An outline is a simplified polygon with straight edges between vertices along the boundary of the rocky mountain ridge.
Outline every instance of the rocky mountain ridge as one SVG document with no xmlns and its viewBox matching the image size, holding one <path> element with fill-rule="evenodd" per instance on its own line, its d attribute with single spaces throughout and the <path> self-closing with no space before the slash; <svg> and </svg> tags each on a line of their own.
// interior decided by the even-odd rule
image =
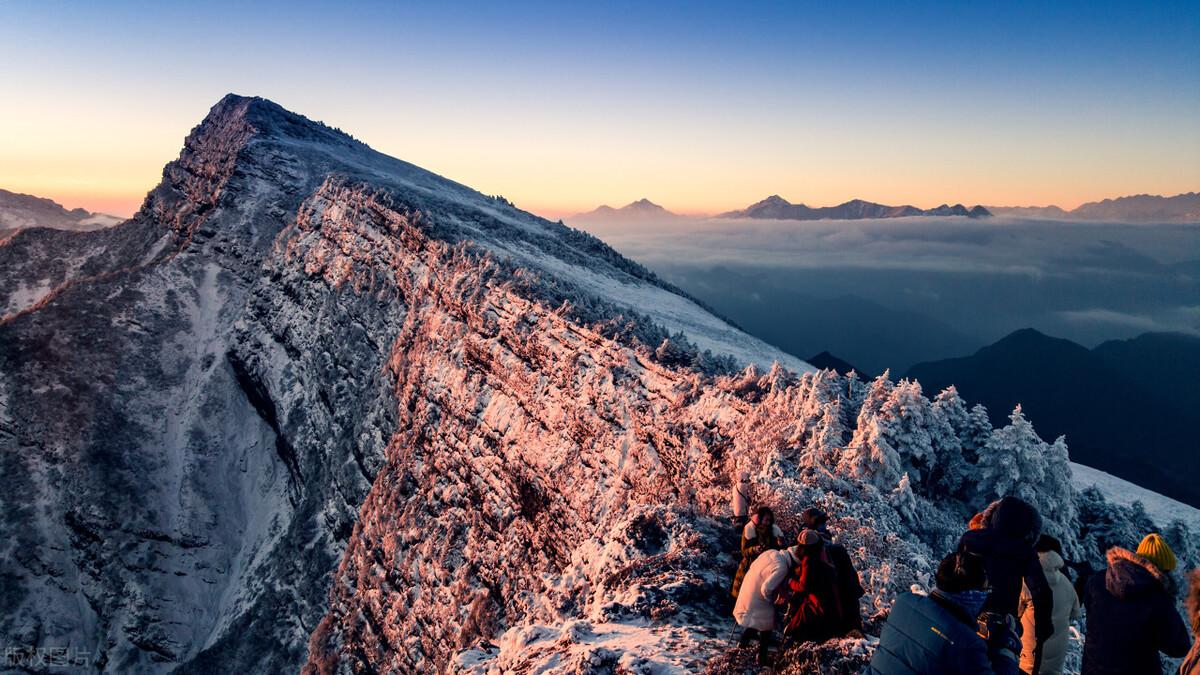
<svg viewBox="0 0 1200 675">
<path fill-rule="evenodd" d="M 1065 442 L 1043 443 L 1018 409 L 1000 430 L 949 390 L 930 400 L 917 384 L 820 372 L 745 334 L 589 235 L 520 212 L 510 204 L 378 153 L 346 135 L 262 100 L 229 95 L 193 131 L 135 218 L 106 231 L 69 236 L 49 230 L 23 230 L 0 248 L 0 462 L 10 488 L 0 494 L 0 640 L 27 649 L 70 647 L 103 672 L 502 672 L 557 667 L 587 672 L 737 671 L 737 657 L 726 654 L 726 583 L 734 562 L 725 510 L 730 475 L 750 471 L 759 501 L 775 505 L 790 532 L 802 506 L 822 505 L 863 571 L 868 629 L 876 629 L 897 591 L 922 583 L 972 512 L 1001 490 L 1038 501 L 1050 527 L 1080 556 L 1128 533 L 1091 525 L 1113 515 L 1099 500 L 1072 491 Z M 790 655 L 792 667 L 854 671 L 870 656 L 870 640 L 847 640 Z"/>
<path fill-rule="evenodd" d="M 1190 192 L 1172 196 L 1142 194 L 1126 196 L 1085 203 L 1071 210 L 1066 210 L 1054 205 L 1042 207 L 1033 206 L 1017 207 L 992 206 L 988 208 L 997 215 L 1100 222 L 1149 223 L 1189 223 L 1200 222 L 1200 192 Z"/>
</svg>

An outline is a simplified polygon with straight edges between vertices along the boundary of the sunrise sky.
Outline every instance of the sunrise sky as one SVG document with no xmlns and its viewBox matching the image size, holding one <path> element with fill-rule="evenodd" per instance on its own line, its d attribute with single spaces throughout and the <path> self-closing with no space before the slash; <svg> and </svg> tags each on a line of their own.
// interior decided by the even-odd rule
<svg viewBox="0 0 1200 675">
<path fill-rule="evenodd" d="M 179 151 L 185 134 L 225 92 L 258 95 L 342 129 L 383 151 L 550 217 L 646 197 L 679 212 L 715 212 L 741 207 L 773 193 L 818 206 L 858 197 L 886 203 L 1055 204 L 1069 208 L 1090 200 L 1142 192 L 1172 194 L 1200 189 L 1200 2 L 889 3 L 831 7 L 834 3 L 600 3 L 448 4 L 394 7 L 397 3 L 154 3 L 150 2 L 58 3 L 0 2 L 0 188 L 51 197 L 68 206 L 129 216 Z"/>
</svg>

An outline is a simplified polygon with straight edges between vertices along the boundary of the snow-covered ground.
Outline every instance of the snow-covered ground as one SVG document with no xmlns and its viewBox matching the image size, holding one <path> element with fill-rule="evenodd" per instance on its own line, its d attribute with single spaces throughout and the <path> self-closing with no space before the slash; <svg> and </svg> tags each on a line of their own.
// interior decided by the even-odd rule
<svg viewBox="0 0 1200 675">
<path fill-rule="evenodd" d="M 1079 491 L 1095 485 L 1109 501 L 1126 506 L 1130 505 L 1135 501 L 1141 501 L 1148 515 L 1161 527 L 1165 527 L 1177 519 L 1183 521 L 1193 532 L 1200 531 L 1200 510 L 1107 473 L 1072 461 L 1073 484 Z"/>
</svg>

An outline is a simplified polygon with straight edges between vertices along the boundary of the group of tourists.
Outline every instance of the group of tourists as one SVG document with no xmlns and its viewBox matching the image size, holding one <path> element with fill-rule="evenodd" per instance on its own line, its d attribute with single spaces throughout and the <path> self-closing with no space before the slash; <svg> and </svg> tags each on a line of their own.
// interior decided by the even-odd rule
<svg viewBox="0 0 1200 675">
<path fill-rule="evenodd" d="M 731 592 L 735 599 L 733 615 L 743 630 L 738 646 L 745 648 L 758 641 L 758 662 L 764 666 L 768 661 L 776 627 L 783 626 L 784 643 L 819 642 L 850 635 L 863 636 L 859 600 L 865 592 L 847 550 L 835 541 L 828 528 L 828 515 L 816 508 L 805 509 L 800 515 L 802 529 L 794 544 L 787 547 L 771 508 L 761 505 L 749 517 L 748 476 L 744 475 L 735 487 L 734 518 L 741 530 L 741 562 L 734 577 Z M 783 618 L 780 622 L 777 607 L 782 607 Z"/>
<path fill-rule="evenodd" d="M 827 514 L 816 508 L 808 508 L 800 515 L 804 527 L 793 546 L 785 546 L 782 533 L 774 521 L 774 515 L 769 507 L 759 507 L 750 521 L 743 526 L 741 546 L 743 556 L 731 590 L 735 600 L 733 615 L 743 630 L 738 646 L 747 647 L 757 639 L 759 664 L 767 663 L 777 621 L 777 605 L 783 606 L 783 634 L 785 642 L 820 642 L 862 631 L 859 600 L 864 594 L 858 575 L 844 547 L 834 541 L 827 528 Z"/>
<path fill-rule="evenodd" d="M 899 675 L 952 673 L 1053 675 L 1063 673 L 1072 622 L 1085 617 L 1082 675 L 1162 674 L 1159 654 L 1184 659 L 1179 675 L 1200 675 L 1200 640 L 1195 644 L 1175 606 L 1177 589 L 1171 574 L 1178 562 L 1166 541 L 1157 534 L 1147 535 L 1134 552 L 1116 546 L 1107 552 L 1107 568 L 1093 573 L 1086 565 L 1067 563 L 1059 540 L 1042 533 L 1041 518 L 1034 506 L 1016 497 L 1004 497 L 974 516 L 955 549 L 939 563 L 930 593 L 901 593 L 891 608 L 868 671 L 874 675 Z M 733 615 L 742 630 L 739 647 L 748 648 L 757 640 L 759 665 L 768 665 L 776 628 L 782 626 L 784 645 L 846 636 L 863 637 L 859 600 L 865 593 L 847 550 L 829 533 L 827 514 L 813 507 L 800 514 L 801 530 L 793 545 L 788 546 L 770 508 L 761 505 L 750 514 L 748 475 L 734 485 L 733 512 L 741 533 L 741 559 L 731 590 L 735 600 Z M 1200 572 L 1193 571 L 1188 602 L 1192 633 L 1200 636 Z M 1075 585 L 1066 573 L 1069 568 L 1079 579 Z"/>
</svg>

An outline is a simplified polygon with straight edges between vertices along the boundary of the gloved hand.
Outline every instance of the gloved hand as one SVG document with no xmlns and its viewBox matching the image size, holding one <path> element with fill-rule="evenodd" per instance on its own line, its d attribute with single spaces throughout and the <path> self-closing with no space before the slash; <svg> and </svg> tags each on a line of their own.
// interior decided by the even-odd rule
<svg viewBox="0 0 1200 675">
<path fill-rule="evenodd" d="M 988 612 L 980 615 L 978 619 L 978 634 L 988 645 L 989 655 L 994 658 L 998 656 L 1015 662 L 1019 661 L 1022 645 L 1017 629 L 1017 622 L 1011 615 Z"/>
</svg>

